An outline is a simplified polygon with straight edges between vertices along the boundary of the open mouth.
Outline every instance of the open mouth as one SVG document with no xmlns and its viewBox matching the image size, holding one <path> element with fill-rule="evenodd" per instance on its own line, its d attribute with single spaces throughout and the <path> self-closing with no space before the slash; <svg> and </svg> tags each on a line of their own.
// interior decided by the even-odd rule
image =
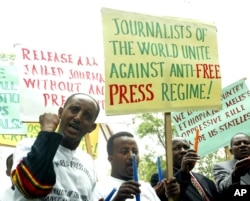
<svg viewBox="0 0 250 201">
<path fill-rule="evenodd" d="M 79 125 L 74 123 L 70 123 L 69 126 L 70 127 L 76 130 L 80 130 L 80 126 Z"/>
<path fill-rule="evenodd" d="M 128 170 L 131 171 L 133 171 L 133 167 L 132 163 L 129 163 L 126 165 Z"/>
<path fill-rule="evenodd" d="M 71 132 L 75 133 L 80 131 L 80 126 L 79 125 L 74 123 L 70 123 L 69 126 L 68 126 Z"/>
</svg>

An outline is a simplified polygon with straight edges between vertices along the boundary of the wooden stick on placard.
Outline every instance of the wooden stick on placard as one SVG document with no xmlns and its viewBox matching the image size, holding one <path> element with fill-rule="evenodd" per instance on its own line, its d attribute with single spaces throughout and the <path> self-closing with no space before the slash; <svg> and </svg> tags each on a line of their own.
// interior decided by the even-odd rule
<svg viewBox="0 0 250 201">
<path fill-rule="evenodd" d="M 171 113 L 168 113 L 168 112 L 164 114 L 164 118 L 165 142 L 166 161 L 167 173 L 167 179 L 173 177 L 173 164 L 172 147 L 172 134 L 171 117 Z M 173 198 L 171 197 L 168 198 L 169 201 L 173 201 Z"/>
<path fill-rule="evenodd" d="M 93 158 L 93 152 L 92 151 L 90 138 L 89 133 L 84 136 L 86 148 L 87 149 L 87 153 L 91 155 Z"/>
</svg>

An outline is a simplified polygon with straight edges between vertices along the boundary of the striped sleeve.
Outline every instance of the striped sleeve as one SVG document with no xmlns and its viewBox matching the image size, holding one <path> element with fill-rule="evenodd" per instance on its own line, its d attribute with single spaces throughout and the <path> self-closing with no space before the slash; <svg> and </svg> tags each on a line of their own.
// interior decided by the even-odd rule
<svg viewBox="0 0 250 201">
<path fill-rule="evenodd" d="M 62 138 L 62 136 L 58 134 L 49 132 L 42 131 L 38 134 L 37 138 L 31 148 L 31 150 L 20 162 L 12 172 L 12 180 L 15 185 L 18 189 L 26 198 L 31 199 L 42 197 L 44 197 L 50 193 L 56 181 L 56 177 L 53 165 L 53 159 L 55 155 Z"/>
</svg>

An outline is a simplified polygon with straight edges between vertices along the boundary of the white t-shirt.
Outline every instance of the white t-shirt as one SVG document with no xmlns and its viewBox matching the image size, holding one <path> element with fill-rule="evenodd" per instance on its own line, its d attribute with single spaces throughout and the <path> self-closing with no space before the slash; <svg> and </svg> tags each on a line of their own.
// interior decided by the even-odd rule
<svg viewBox="0 0 250 201">
<path fill-rule="evenodd" d="M 122 180 L 110 176 L 105 179 L 96 183 L 96 186 L 93 193 L 93 200 L 97 201 L 98 200 L 101 198 L 103 198 L 105 199 L 114 188 L 116 188 L 118 192 L 118 190 L 122 183 L 126 181 Z M 141 192 L 140 197 L 141 197 L 141 201 L 160 201 L 154 189 L 153 189 L 149 183 L 143 181 L 139 181 L 140 185 L 141 184 L 140 188 Z M 131 200 L 135 201 L 137 199 L 135 198 L 131 199 L 125 199 L 127 200 Z M 112 196 L 112 198 L 114 197 L 116 193 Z"/>
<path fill-rule="evenodd" d="M 16 201 L 13 199 L 14 191 L 14 190 L 10 187 L 0 192 L 0 201 Z"/>
<path fill-rule="evenodd" d="M 71 150 L 59 145 L 59 146 L 53 160 L 56 177 L 56 182 L 51 193 L 44 198 L 36 199 L 35 200 L 49 201 L 53 200 L 60 201 L 89 201 L 93 190 L 95 186 L 96 182 L 96 173 L 95 168 L 94 161 L 90 155 L 78 148 L 75 150 Z M 35 139 L 26 138 L 20 142 L 15 151 L 14 154 L 13 168 L 16 167 L 19 162 L 30 150 L 33 144 Z M 14 201 L 24 201 L 28 200 L 16 189 L 14 195 Z"/>
</svg>

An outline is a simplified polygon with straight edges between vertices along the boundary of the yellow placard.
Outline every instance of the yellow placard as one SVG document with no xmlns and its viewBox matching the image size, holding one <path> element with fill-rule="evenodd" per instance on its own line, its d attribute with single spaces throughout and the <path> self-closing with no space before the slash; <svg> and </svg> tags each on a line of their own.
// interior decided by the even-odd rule
<svg viewBox="0 0 250 201">
<path fill-rule="evenodd" d="M 104 46 L 105 64 L 105 111 L 107 115 L 128 114 L 146 112 L 165 112 L 195 110 L 216 109 L 221 109 L 221 81 L 220 66 L 218 61 L 217 30 L 214 24 L 188 19 L 169 17 L 160 17 L 122 11 L 105 8 L 102 8 L 102 15 Z"/>
</svg>

